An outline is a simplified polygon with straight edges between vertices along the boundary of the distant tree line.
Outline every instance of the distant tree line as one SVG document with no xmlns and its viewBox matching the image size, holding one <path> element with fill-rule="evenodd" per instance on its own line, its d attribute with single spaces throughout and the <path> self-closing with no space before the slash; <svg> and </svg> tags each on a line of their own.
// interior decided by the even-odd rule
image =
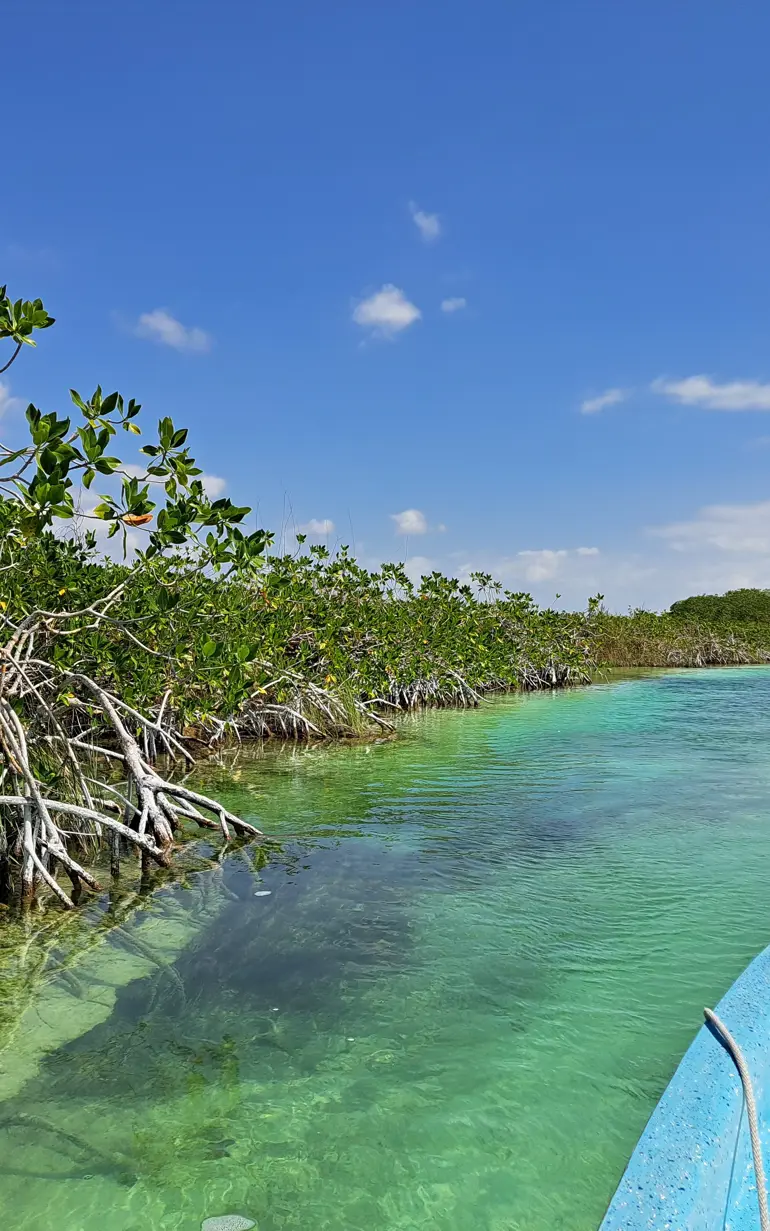
<svg viewBox="0 0 770 1231">
<path fill-rule="evenodd" d="M 737 622 L 770 623 L 770 589 L 748 588 L 742 588 L 728 591 L 722 595 L 708 594 L 695 595 L 673 603 L 670 608 L 671 615 L 684 619 L 704 621 L 710 623 Z"/>
</svg>

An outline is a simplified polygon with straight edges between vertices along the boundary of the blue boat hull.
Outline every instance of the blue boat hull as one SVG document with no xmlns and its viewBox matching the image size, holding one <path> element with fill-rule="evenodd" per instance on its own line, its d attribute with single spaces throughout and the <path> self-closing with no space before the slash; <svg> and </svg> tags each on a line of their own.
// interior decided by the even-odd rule
<svg viewBox="0 0 770 1231">
<path fill-rule="evenodd" d="M 695 1038 L 647 1124 L 602 1223 L 599 1231 L 757 1231 L 759 1221 L 756 1189 L 742 1087 L 735 1065 L 719 1039 L 705 1025 Z M 766 1170 L 770 1164 L 770 946 L 750 964 L 715 1009 L 742 1049 L 752 1077 L 758 1108 Z"/>
</svg>

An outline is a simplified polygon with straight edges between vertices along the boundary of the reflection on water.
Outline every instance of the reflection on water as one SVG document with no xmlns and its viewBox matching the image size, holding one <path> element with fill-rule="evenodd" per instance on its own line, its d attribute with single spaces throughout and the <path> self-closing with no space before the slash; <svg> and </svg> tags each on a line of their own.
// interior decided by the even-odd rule
<svg viewBox="0 0 770 1231">
<path fill-rule="evenodd" d="M 255 1219 L 261 1231 L 413 1228 L 588 1231 L 597 1225 L 635 1139 L 700 1020 L 701 1004 L 715 1001 L 770 936 L 765 873 L 770 846 L 766 814 L 770 768 L 770 671 L 752 670 L 663 675 L 577 693 L 496 702 L 476 713 L 433 713 L 410 723 L 397 744 L 242 755 L 205 770 L 206 783 L 273 833 L 289 835 L 284 850 L 259 871 L 246 850 L 160 894 L 152 907 L 187 930 L 173 953 L 146 939 L 138 924 L 128 922 L 87 976 L 76 967 L 66 989 L 71 1040 L 47 1056 L 17 1094 L 0 1104 L 0 1199 L 6 1227 L 81 1231 L 196 1230 L 204 1218 L 234 1212 Z M 128 951 L 140 963 L 138 977 L 114 978 L 113 965 Z M 19 1034 L 0 1057 L 5 1068 L 23 1053 Z M 85 1017 L 85 1007 L 108 994 L 101 1020 Z"/>
</svg>

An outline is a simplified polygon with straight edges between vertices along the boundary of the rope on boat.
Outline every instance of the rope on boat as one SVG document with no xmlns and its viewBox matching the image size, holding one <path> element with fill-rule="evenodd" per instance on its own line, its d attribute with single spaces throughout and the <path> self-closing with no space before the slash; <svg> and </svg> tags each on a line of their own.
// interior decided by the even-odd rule
<svg viewBox="0 0 770 1231">
<path fill-rule="evenodd" d="M 770 1231 L 770 1216 L 758 1118 L 753 1086 L 751 1076 L 741 1049 L 725 1025 L 712 1010 L 705 1008 L 704 1012 L 707 1022 L 715 1028 L 721 1037 L 737 1068 L 741 1079 L 747 1112 L 759 1208 L 760 1231 Z"/>
</svg>

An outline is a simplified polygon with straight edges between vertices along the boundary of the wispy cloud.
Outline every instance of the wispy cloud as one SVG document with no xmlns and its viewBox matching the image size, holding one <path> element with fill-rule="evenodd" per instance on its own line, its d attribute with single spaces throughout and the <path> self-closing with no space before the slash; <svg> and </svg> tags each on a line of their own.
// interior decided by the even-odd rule
<svg viewBox="0 0 770 1231">
<path fill-rule="evenodd" d="M 530 591 L 540 603 L 550 604 L 556 601 L 560 607 L 576 610 L 584 610 L 589 596 L 599 593 L 605 595 L 612 610 L 625 610 L 631 605 L 658 602 L 662 606 L 690 591 L 681 591 L 681 579 L 673 566 L 673 553 L 658 551 L 656 560 L 638 553 L 629 546 L 625 551 L 605 553 L 605 549 L 555 548 L 522 551 L 502 556 L 486 554 L 467 556 L 451 562 L 450 569 L 464 581 L 469 581 L 471 573 L 479 570 L 490 573 L 510 589 Z M 666 576 L 658 566 L 659 559 L 669 561 Z"/>
<path fill-rule="evenodd" d="M 415 202 L 410 202 L 409 208 L 411 216 L 424 242 L 429 243 L 435 242 L 441 235 L 442 227 L 439 215 L 428 213 L 420 209 Z"/>
<path fill-rule="evenodd" d="M 747 504 L 705 506 L 692 520 L 673 523 L 653 528 L 650 532 L 655 536 L 665 539 L 674 550 L 681 552 L 704 548 L 716 548 L 719 552 L 738 553 L 751 555 L 770 554 L 770 501 Z"/>
<path fill-rule="evenodd" d="M 554 602 L 554 590 L 560 593 L 559 605 L 576 610 L 584 608 L 590 594 L 602 593 L 610 610 L 621 611 L 638 606 L 659 610 L 688 595 L 719 592 L 742 587 L 767 587 L 770 583 L 770 499 L 748 503 L 712 504 L 696 510 L 686 519 L 645 529 L 646 546 L 634 535 L 628 541 L 599 549 L 592 547 L 528 550 L 501 556 L 484 553 L 458 556 L 453 553 L 437 564 L 465 580 L 476 570 L 488 571 L 512 589 L 529 588 L 539 602 Z"/>
<path fill-rule="evenodd" d="M 11 395 L 11 388 L 9 383 L 0 380 L 0 417 L 7 413 L 16 409 L 22 406 L 22 399 Z"/>
<path fill-rule="evenodd" d="M 628 391 L 617 387 L 607 389 L 607 390 L 601 394 L 592 398 L 585 399 L 580 406 L 581 414 L 590 415 L 598 413 L 611 406 L 616 405 L 624 401 L 628 396 Z"/>
<path fill-rule="evenodd" d="M 654 392 L 673 399 L 684 405 L 696 406 L 710 410 L 738 412 L 743 411 L 770 411 L 770 384 L 751 380 L 742 380 L 719 384 L 707 375 L 702 374 L 675 381 L 659 378 L 651 386 Z"/>
<path fill-rule="evenodd" d="M 424 556 L 417 555 L 410 558 L 404 563 L 404 569 L 407 575 L 414 584 L 418 584 L 423 576 L 429 575 L 440 566 L 437 563 L 434 559 Z"/>
<path fill-rule="evenodd" d="M 557 574 L 562 563 L 568 556 L 568 552 L 564 550 L 540 549 L 542 550 L 527 550 L 517 553 L 518 559 L 523 562 L 523 571 L 525 579 L 532 582 L 541 581 L 554 578 Z"/>
<path fill-rule="evenodd" d="M 9 261 L 23 265 L 55 270 L 59 268 L 60 262 L 56 253 L 53 249 L 42 246 L 30 246 L 12 242 L 3 251 L 2 255 Z"/>
<path fill-rule="evenodd" d="M 202 483 L 206 494 L 212 501 L 217 499 L 224 495 L 228 485 L 227 480 L 220 476 L 204 472 L 200 477 Z"/>
<path fill-rule="evenodd" d="M 148 475 L 146 466 L 134 463 L 122 463 L 120 470 L 130 477 L 157 484 L 164 482 L 162 478 Z"/>
<path fill-rule="evenodd" d="M 354 322 L 380 336 L 393 337 L 407 328 L 421 318 L 421 311 L 408 300 L 403 291 L 392 284 L 385 284 L 381 289 L 357 304 L 353 312 Z"/>
<path fill-rule="evenodd" d="M 135 328 L 136 335 L 183 352 L 206 353 L 211 349 L 212 337 L 198 326 L 185 326 L 165 309 L 158 308 L 140 316 Z"/>
<path fill-rule="evenodd" d="M 428 532 L 428 523 L 424 513 L 416 509 L 407 509 L 399 513 L 392 514 L 391 518 L 395 524 L 397 533 L 404 535 L 421 535 Z"/>
<path fill-rule="evenodd" d="M 577 606 L 584 605 L 588 595 L 595 587 L 598 570 L 606 572 L 611 566 L 597 547 L 579 547 L 575 549 L 529 549 L 492 561 L 488 559 L 481 564 L 463 563 L 459 574 L 466 579 L 474 569 L 481 567 L 503 581 L 519 585 L 523 582 L 536 588 L 542 583 L 550 583 L 557 579 L 560 589 L 565 581 L 573 591 L 580 595 Z"/>
<path fill-rule="evenodd" d="M 336 524 L 329 518 L 320 519 L 311 518 L 309 521 L 298 526 L 298 531 L 305 535 L 323 537 L 333 533 Z"/>
<path fill-rule="evenodd" d="M 448 314 L 452 314 L 464 309 L 467 305 L 467 300 L 463 297 L 450 297 L 443 300 L 440 305 L 441 311 Z"/>
</svg>

